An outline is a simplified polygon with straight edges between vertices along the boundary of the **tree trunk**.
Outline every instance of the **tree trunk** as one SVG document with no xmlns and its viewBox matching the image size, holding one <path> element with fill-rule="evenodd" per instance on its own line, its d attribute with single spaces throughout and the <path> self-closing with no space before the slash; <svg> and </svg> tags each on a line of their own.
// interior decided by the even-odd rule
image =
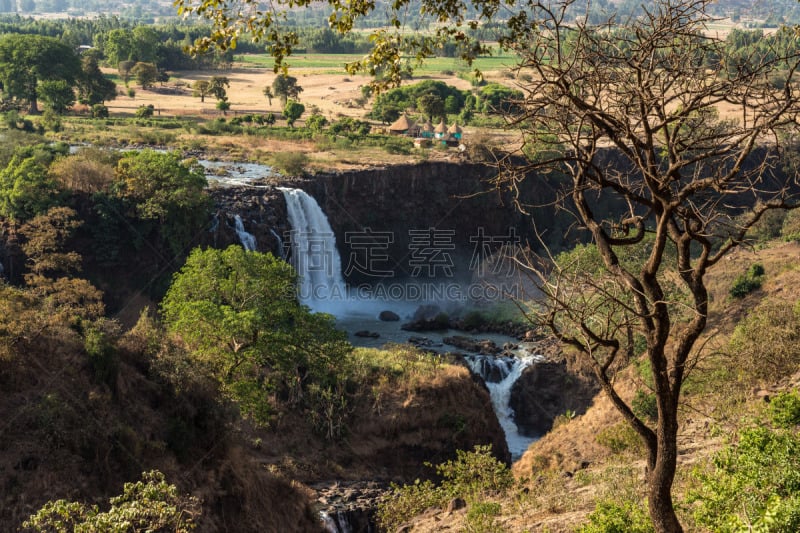
<svg viewBox="0 0 800 533">
<path fill-rule="evenodd" d="M 671 492 L 673 482 L 676 470 L 677 456 L 677 409 L 671 409 L 669 413 L 660 413 L 659 426 L 657 432 L 657 449 L 654 459 L 651 455 L 648 461 L 648 499 L 649 513 L 657 533 L 682 533 L 683 529 L 675 513 Z"/>
<path fill-rule="evenodd" d="M 37 99 L 34 97 L 30 99 L 29 115 L 38 115 L 39 113 Z"/>
</svg>

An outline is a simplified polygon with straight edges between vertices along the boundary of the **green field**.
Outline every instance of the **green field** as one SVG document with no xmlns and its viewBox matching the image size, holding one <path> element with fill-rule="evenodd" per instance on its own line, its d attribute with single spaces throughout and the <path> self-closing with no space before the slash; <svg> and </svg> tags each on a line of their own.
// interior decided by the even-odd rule
<svg viewBox="0 0 800 533">
<path fill-rule="evenodd" d="M 439 57 L 427 59 L 421 67 L 415 68 L 415 72 L 420 75 L 435 74 L 448 70 L 455 72 L 464 71 L 470 71 L 475 68 L 484 71 L 500 70 L 512 67 L 515 62 L 515 55 L 508 53 L 499 53 L 494 56 L 478 58 L 471 67 L 460 59 Z M 364 54 L 298 54 L 290 57 L 286 60 L 287 64 L 296 69 L 311 69 L 313 74 L 341 74 L 344 70 L 344 65 L 361 59 Z M 251 67 L 272 68 L 274 59 L 268 54 L 243 54 L 234 57 L 234 61 L 239 62 Z"/>
</svg>

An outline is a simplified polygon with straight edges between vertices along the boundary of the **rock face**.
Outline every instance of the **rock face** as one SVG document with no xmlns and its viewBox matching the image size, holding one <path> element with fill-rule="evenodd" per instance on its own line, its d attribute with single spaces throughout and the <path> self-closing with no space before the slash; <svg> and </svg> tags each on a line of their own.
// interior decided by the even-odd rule
<svg viewBox="0 0 800 533">
<path fill-rule="evenodd" d="M 505 238 L 516 239 L 523 244 L 532 240 L 531 216 L 525 216 L 514 209 L 510 195 L 497 193 L 487 181 L 496 174 L 496 169 L 486 165 L 436 162 L 413 165 L 403 165 L 359 171 L 316 174 L 312 180 L 293 182 L 290 186 L 302 188 L 316 199 L 326 214 L 335 233 L 343 262 L 357 258 L 364 259 L 365 250 L 354 236 L 363 235 L 373 246 L 373 260 L 368 269 L 353 268 L 346 277 L 349 283 L 373 283 L 376 271 L 389 272 L 381 279 L 448 277 L 469 280 L 471 259 L 487 250 L 497 250 Z M 525 192 L 531 201 L 554 196 L 546 180 L 539 180 L 534 189 Z M 554 215 L 541 208 L 531 215 L 543 227 L 553 228 Z"/>
<path fill-rule="evenodd" d="M 510 404 L 515 413 L 515 421 L 521 431 L 527 434 L 540 436 L 550 430 L 556 417 L 570 411 L 578 415 L 583 414 L 591 404 L 594 397 L 600 389 L 597 383 L 590 377 L 568 371 L 566 361 L 556 362 L 549 361 L 534 364 L 526 369 L 512 388 Z"/>
<path fill-rule="evenodd" d="M 282 192 L 272 187 L 259 188 L 239 187 L 225 187 L 208 190 L 214 201 L 215 219 L 210 232 L 204 237 L 205 244 L 218 248 L 224 248 L 232 244 L 242 244 L 235 229 L 235 214 L 240 216 L 245 230 L 256 238 L 256 249 L 261 252 L 270 252 L 277 257 L 284 257 L 288 252 L 290 227 L 285 202 Z"/>
</svg>

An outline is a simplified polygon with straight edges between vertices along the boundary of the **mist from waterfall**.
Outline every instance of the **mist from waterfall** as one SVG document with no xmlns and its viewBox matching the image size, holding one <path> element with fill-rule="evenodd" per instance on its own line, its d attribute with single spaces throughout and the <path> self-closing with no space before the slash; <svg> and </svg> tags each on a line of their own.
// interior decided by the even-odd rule
<svg viewBox="0 0 800 533">
<path fill-rule="evenodd" d="M 326 216 L 315 199 L 300 189 L 286 188 L 279 188 L 283 193 L 286 201 L 288 216 L 291 227 L 292 253 L 290 259 L 299 276 L 298 292 L 301 303 L 310 307 L 313 311 L 330 313 L 336 315 L 342 314 L 347 306 L 347 292 L 341 272 L 341 261 L 336 245 L 335 235 Z"/>
</svg>

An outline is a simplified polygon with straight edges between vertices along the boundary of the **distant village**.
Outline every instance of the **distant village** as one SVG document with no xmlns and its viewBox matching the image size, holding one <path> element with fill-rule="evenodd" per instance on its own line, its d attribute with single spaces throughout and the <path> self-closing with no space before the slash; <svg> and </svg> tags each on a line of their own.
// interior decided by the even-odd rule
<svg viewBox="0 0 800 533">
<path fill-rule="evenodd" d="M 394 135 L 399 135 L 413 138 L 416 147 L 428 147 L 438 142 L 445 146 L 453 147 L 457 147 L 461 145 L 463 132 L 462 128 L 455 123 L 448 127 L 443 118 L 435 128 L 429 119 L 421 123 L 416 123 L 405 114 L 402 114 L 393 124 L 389 126 L 389 132 Z"/>
</svg>

